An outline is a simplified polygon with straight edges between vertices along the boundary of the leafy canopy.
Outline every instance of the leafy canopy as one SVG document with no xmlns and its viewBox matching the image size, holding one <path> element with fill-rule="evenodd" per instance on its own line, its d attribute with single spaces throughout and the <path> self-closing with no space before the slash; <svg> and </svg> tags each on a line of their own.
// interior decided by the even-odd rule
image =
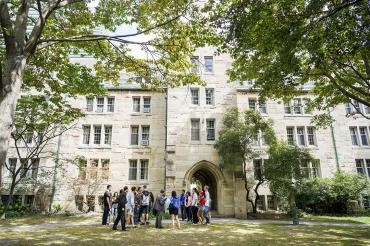
<svg viewBox="0 0 370 246">
<path fill-rule="evenodd" d="M 260 137 L 260 133 L 264 134 L 266 144 L 271 144 L 275 142 L 275 135 L 272 126 L 272 120 L 263 117 L 257 112 L 248 110 L 240 112 L 235 107 L 228 110 L 225 115 L 223 121 L 223 126 L 219 132 L 219 137 L 214 146 L 218 152 L 221 158 L 221 165 L 226 166 L 240 166 L 244 164 L 246 160 L 258 157 L 259 153 L 253 146 L 254 142 Z"/>
<path fill-rule="evenodd" d="M 292 201 L 292 199 L 305 178 L 305 174 L 301 168 L 306 165 L 310 162 L 316 162 L 313 158 L 308 149 L 298 147 L 298 146 L 286 144 L 288 143 L 281 141 L 273 145 L 268 149 L 268 153 L 269 159 L 265 161 L 264 170 L 265 168 L 265 176 L 269 183 L 269 188 L 273 194 L 274 194 L 278 197 L 287 198 Z"/>
<path fill-rule="evenodd" d="M 365 105 L 370 106 L 370 8 L 368 0 L 337 1 L 303 0 L 276 1 L 272 0 L 263 1 L 257 0 L 231 0 L 227 1 L 211 1 L 210 7 L 214 26 L 220 33 L 220 37 L 223 43 L 220 51 L 230 53 L 234 60 L 233 65 L 229 72 L 230 79 L 244 81 L 251 80 L 255 81 L 255 88 L 259 89 L 261 97 L 289 99 L 302 93 L 302 86 L 309 84 L 313 85 L 312 93 L 317 97 L 310 103 L 310 107 L 325 111 L 341 103 L 348 103 L 353 99 Z M 328 117 L 317 117 L 319 121 L 327 121 Z"/>
</svg>

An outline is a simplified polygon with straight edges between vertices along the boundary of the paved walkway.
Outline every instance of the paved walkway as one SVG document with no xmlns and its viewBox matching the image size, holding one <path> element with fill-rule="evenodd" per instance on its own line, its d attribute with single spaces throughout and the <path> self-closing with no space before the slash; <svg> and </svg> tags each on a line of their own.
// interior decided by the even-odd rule
<svg viewBox="0 0 370 246">
<path fill-rule="evenodd" d="M 8 227 L 0 228 L 0 232 L 15 232 L 35 230 L 39 230 L 57 228 L 70 227 L 87 226 L 100 225 L 100 222 L 91 222 L 82 222 L 60 223 L 55 223 L 32 225 L 10 226 Z M 235 224 L 248 225 L 269 224 L 293 225 L 291 221 L 283 220 L 241 220 L 233 218 L 213 218 L 211 223 L 224 224 Z M 370 229 L 370 224 L 341 223 L 321 222 L 301 221 L 299 225 L 309 225 L 333 226 L 354 227 L 369 227 Z M 171 220 L 163 220 L 163 224 L 172 224 Z M 186 224 L 186 221 L 181 223 Z"/>
</svg>

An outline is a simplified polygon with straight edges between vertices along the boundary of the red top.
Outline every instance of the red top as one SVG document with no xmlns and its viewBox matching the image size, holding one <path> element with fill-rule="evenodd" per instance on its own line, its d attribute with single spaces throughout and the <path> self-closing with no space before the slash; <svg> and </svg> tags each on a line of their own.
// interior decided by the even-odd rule
<svg viewBox="0 0 370 246">
<path fill-rule="evenodd" d="M 203 197 L 201 197 L 199 201 L 199 205 L 205 205 L 205 198 Z"/>
</svg>

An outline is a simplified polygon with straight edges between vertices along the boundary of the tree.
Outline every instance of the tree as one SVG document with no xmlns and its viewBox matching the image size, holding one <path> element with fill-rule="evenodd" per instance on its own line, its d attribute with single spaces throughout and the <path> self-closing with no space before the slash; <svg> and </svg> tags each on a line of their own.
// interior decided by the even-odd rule
<svg viewBox="0 0 370 246">
<path fill-rule="evenodd" d="M 314 86 L 310 92 L 316 97 L 309 103 L 311 108 L 315 108 L 324 112 L 342 103 L 350 103 L 359 113 L 368 118 L 357 106 L 353 100 L 370 108 L 370 11 L 369 2 L 365 0 L 335 1 L 279 1 L 240 0 L 236 1 L 220 1 L 210 6 L 213 24 L 220 34 L 223 44 L 220 51 L 230 53 L 234 61 L 229 73 L 231 80 L 245 81 L 250 80 L 255 81 L 254 88 L 259 90 L 260 97 L 278 98 L 286 101 L 297 95 L 303 94 L 302 87 L 307 84 Z M 327 122 L 330 117 L 329 113 L 323 113 L 316 116 L 315 120 Z"/>
<path fill-rule="evenodd" d="M 0 0 L 0 72 L 1 76 L 0 87 L 0 167 L 5 162 L 16 105 L 21 89 L 35 89 L 49 96 L 73 97 L 77 95 L 88 95 L 94 88 L 96 93 L 103 88 L 101 83 L 107 81 L 118 84 L 121 71 L 146 78 L 139 83 L 144 86 L 154 88 L 201 82 L 199 76 L 188 72 L 192 66 L 189 57 L 196 47 L 210 43 L 214 40 L 212 31 L 204 20 L 200 6 L 195 0 L 173 1 L 164 1 L 158 0 L 148 1 L 112 0 L 93 1 L 89 0 Z M 94 60 L 92 67 L 71 61 L 70 54 L 79 54 L 91 56 Z M 131 51 L 133 45 L 137 45 L 147 54 L 146 58 L 134 57 Z M 104 31 L 96 30 L 101 27 Z M 136 31 L 129 31 L 136 28 Z"/>
<path fill-rule="evenodd" d="M 246 199 L 252 206 L 253 213 L 257 213 L 257 202 L 260 197 L 258 191 L 259 188 L 265 181 L 264 175 L 260 174 L 257 181 L 251 177 L 251 173 L 247 166 L 247 162 L 256 158 L 260 157 L 261 153 L 254 145 L 255 141 L 260 141 L 264 138 L 265 143 L 269 145 L 275 142 L 275 135 L 272 126 L 271 120 L 263 117 L 257 112 L 247 110 L 243 112 L 239 112 L 237 108 L 231 108 L 225 115 L 223 121 L 223 126 L 219 133 L 219 137 L 214 146 L 221 158 L 221 166 L 226 167 L 238 168 L 242 170 L 244 185 L 246 192 Z"/>
<path fill-rule="evenodd" d="M 31 96 L 22 96 L 18 101 L 16 114 L 11 135 L 13 140 L 17 156 L 20 161 L 20 165 L 5 162 L 5 167 L 10 173 L 9 194 L 8 200 L 5 206 L 2 217 L 5 217 L 7 210 L 13 199 L 14 192 L 17 186 L 27 182 L 31 184 L 37 181 L 39 172 L 49 167 L 40 165 L 39 160 L 42 158 L 54 158 L 54 149 L 50 146 L 56 146 L 49 144 L 66 131 L 72 127 L 71 123 L 83 115 L 79 110 L 71 108 L 65 101 L 58 99 L 45 100 L 45 97 L 37 95 Z"/>
<path fill-rule="evenodd" d="M 285 142 L 277 142 L 269 147 L 268 152 L 269 159 L 265 161 L 264 170 L 265 176 L 268 181 L 270 191 L 277 197 L 283 198 L 287 199 L 291 209 L 295 201 L 295 196 L 302 183 L 306 177 L 306 173 L 301 169 L 310 162 L 314 162 L 315 161 L 308 150 L 294 145 L 289 145 Z"/>
</svg>

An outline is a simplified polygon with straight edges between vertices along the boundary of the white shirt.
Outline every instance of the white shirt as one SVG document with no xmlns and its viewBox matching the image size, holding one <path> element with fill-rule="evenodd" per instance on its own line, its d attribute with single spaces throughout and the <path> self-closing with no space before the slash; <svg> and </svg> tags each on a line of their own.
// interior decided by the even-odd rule
<svg viewBox="0 0 370 246">
<path fill-rule="evenodd" d="M 130 207 L 134 207 L 135 203 L 134 200 L 134 196 L 133 192 L 128 192 L 127 197 L 127 205 Z"/>
<path fill-rule="evenodd" d="M 193 206 L 197 206 L 198 202 L 198 197 L 197 193 L 194 192 L 192 196 L 192 200 L 191 205 Z"/>
<path fill-rule="evenodd" d="M 210 201 L 211 201 L 209 192 L 207 190 L 205 193 L 205 206 L 208 207 L 210 206 Z"/>
</svg>

